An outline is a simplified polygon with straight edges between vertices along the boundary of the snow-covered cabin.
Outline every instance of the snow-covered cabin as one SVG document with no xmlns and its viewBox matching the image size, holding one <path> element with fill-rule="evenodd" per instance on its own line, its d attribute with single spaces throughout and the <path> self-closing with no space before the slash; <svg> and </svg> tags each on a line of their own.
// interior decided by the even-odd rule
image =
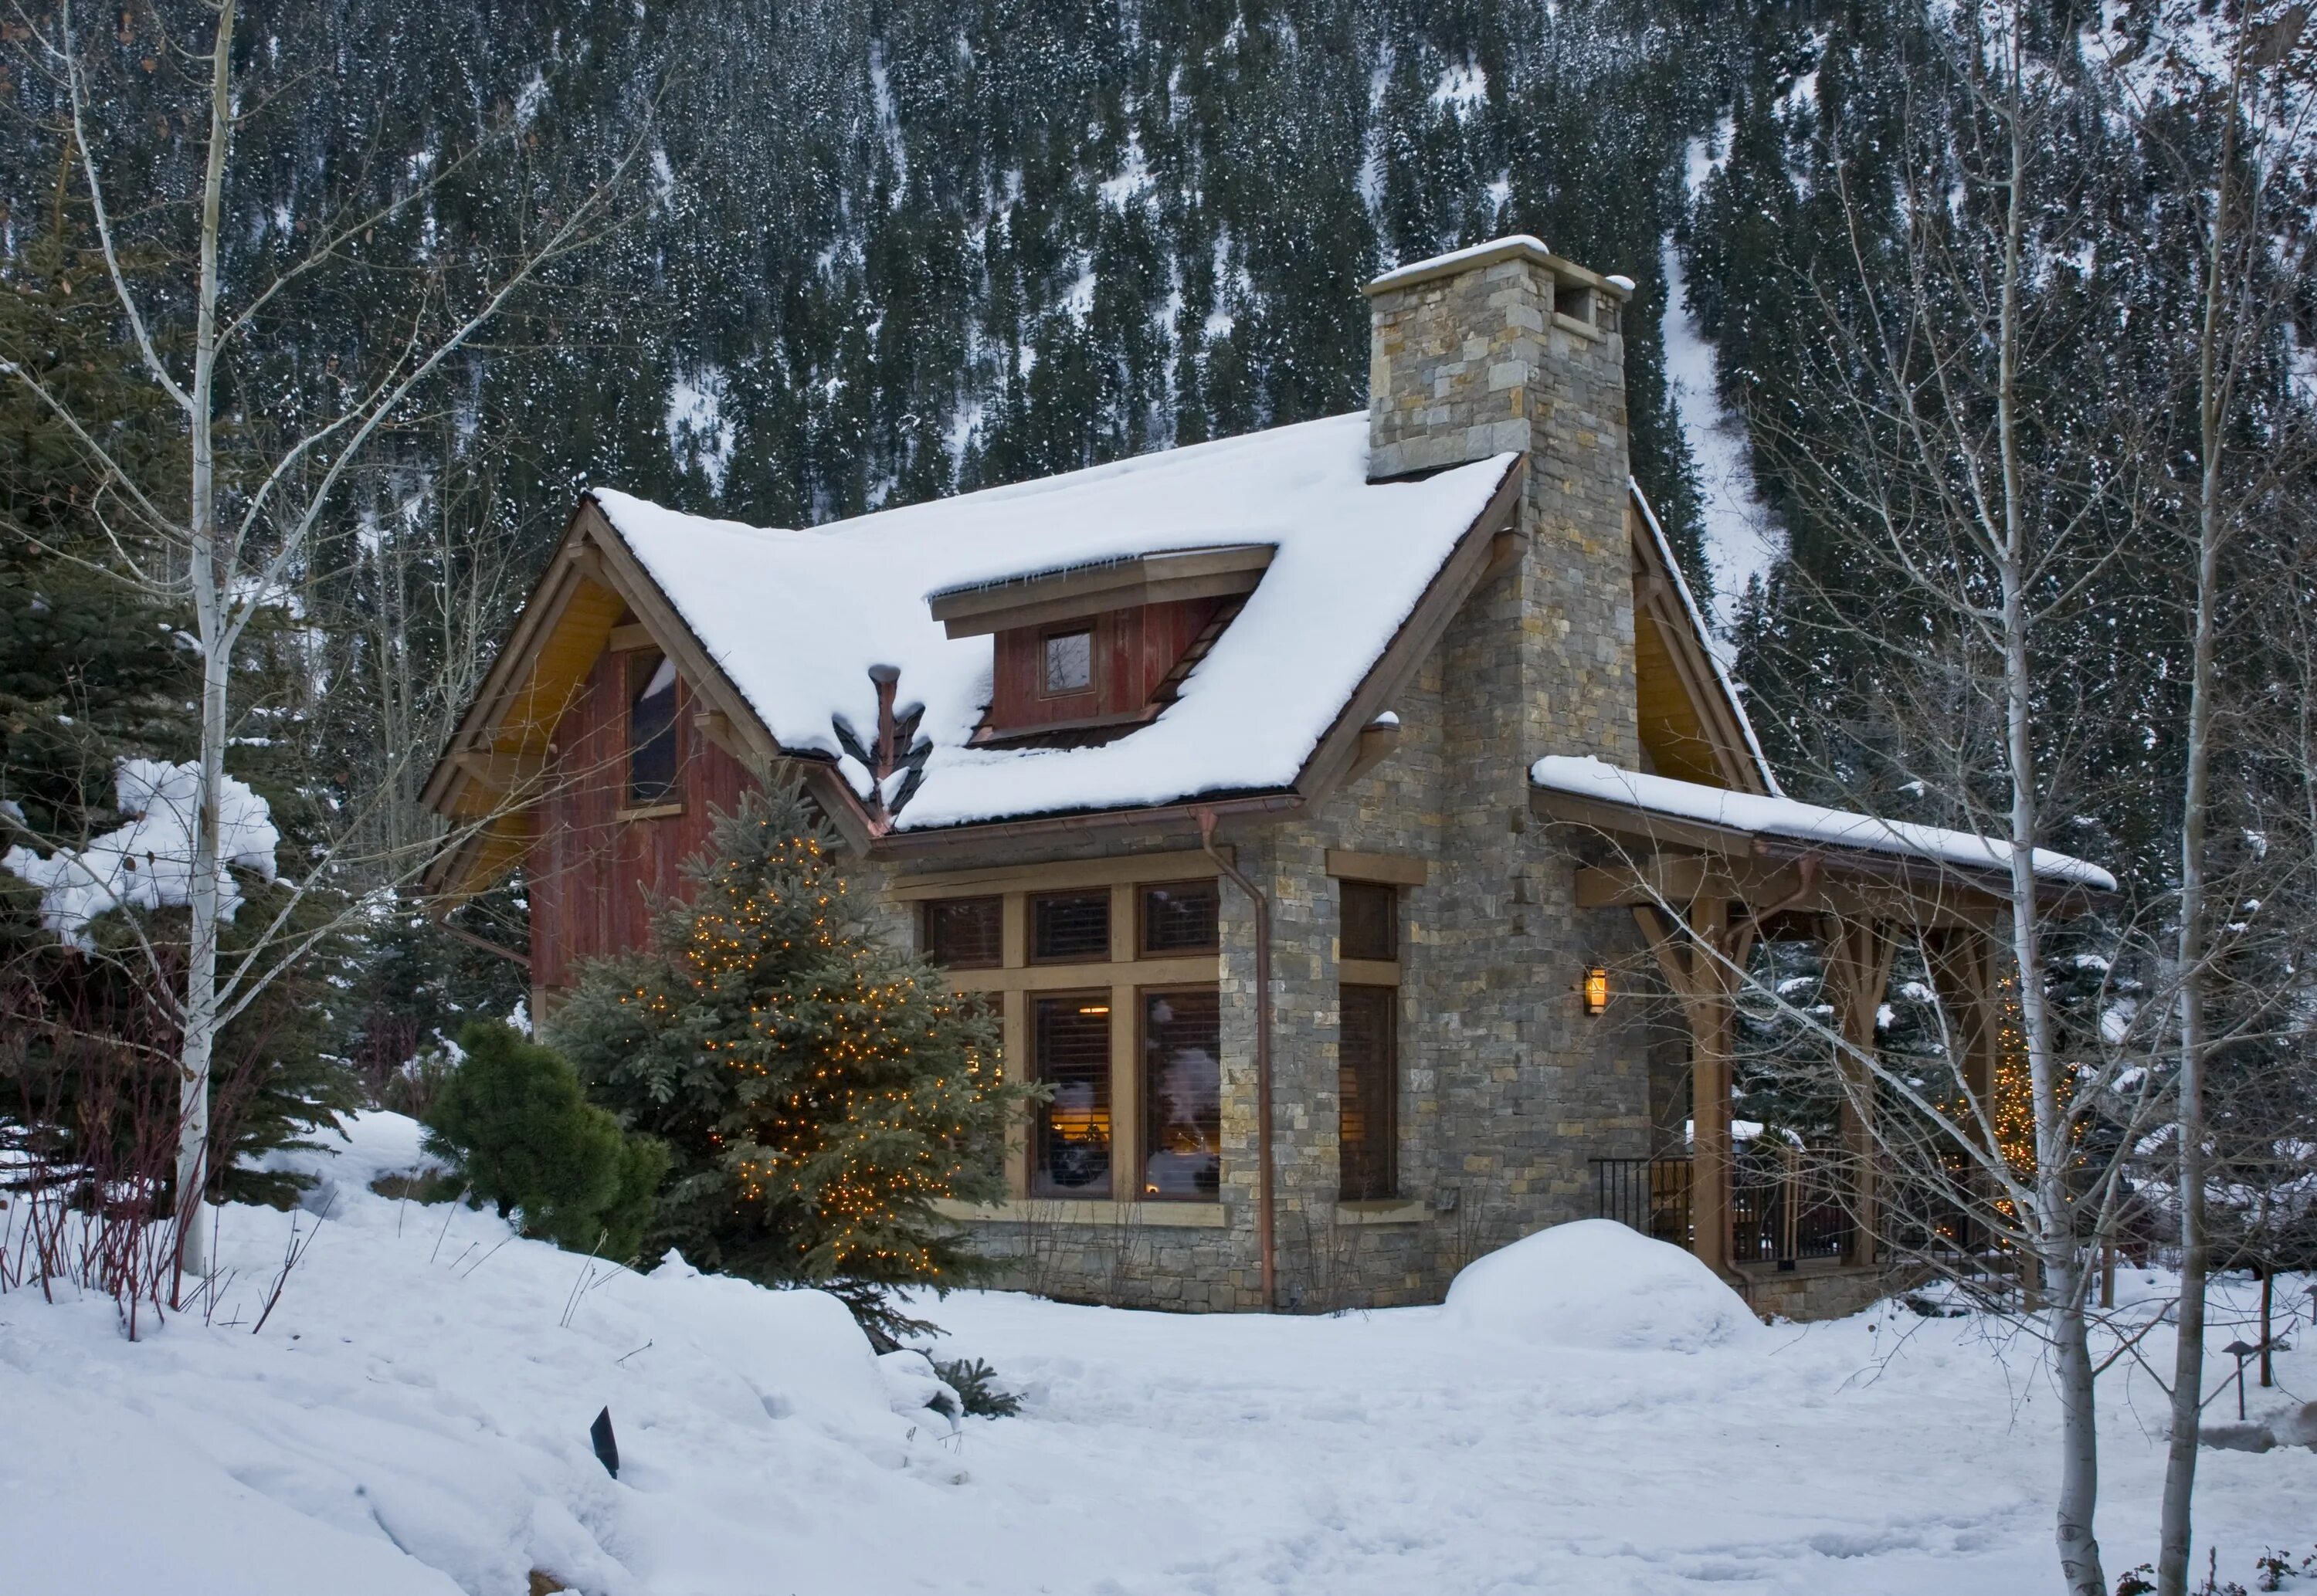
<svg viewBox="0 0 2317 1596">
<path fill-rule="evenodd" d="M 1520 236 L 1400 269 L 1373 282 L 1369 409 L 798 531 L 693 517 L 605 489 L 588 494 L 426 790 L 461 839 L 433 880 L 447 902 L 524 865 L 536 1010 L 550 1011 L 576 961 L 640 942 L 649 906 L 751 780 L 801 778 L 858 858 L 864 902 L 1002 1012 L 1006 1063 L 1052 1088 L 1010 1149 L 1011 1201 L 956 1214 L 1022 1285 L 1067 1297 L 1194 1308 L 1321 1307 L 1435 1299 L 1462 1262 L 1549 1224 L 1608 1211 L 1687 1243 L 1734 1279 L 1794 1260 L 1731 1197 L 1726 998 L 1714 958 L 1770 915 L 1851 915 L 1869 1041 L 1893 923 L 1942 925 L 1982 1003 L 1990 973 L 1980 932 L 2000 899 L 2003 856 L 1982 841 L 1785 801 L 1630 471 L 1620 318 L 1630 291 Z M 1847 1226 L 1820 1270 L 1871 1264 L 1873 1224 Z M 1644 985 L 1692 1020 L 1687 1047 L 1645 1024 Z M 2089 867 L 2052 859 L 2053 885 L 2099 885 Z"/>
</svg>

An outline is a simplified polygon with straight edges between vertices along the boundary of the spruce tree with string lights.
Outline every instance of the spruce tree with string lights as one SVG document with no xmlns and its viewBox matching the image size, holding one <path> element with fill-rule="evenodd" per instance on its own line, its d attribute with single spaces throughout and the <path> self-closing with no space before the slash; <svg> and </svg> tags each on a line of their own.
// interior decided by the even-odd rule
<svg viewBox="0 0 2317 1596">
<path fill-rule="evenodd" d="M 715 825 L 708 851 L 686 867 L 690 897 L 663 909 L 648 954 L 592 965 L 550 1024 L 551 1038 L 589 1080 L 592 1096 L 673 1149 L 675 1161 L 649 1244 L 679 1247 L 693 1262 L 766 1280 L 821 1285 L 844 1297 L 872 1333 L 890 1338 L 917 1327 L 890 1304 L 891 1288 L 922 1285 L 942 1291 L 978 1278 L 980 1261 L 934 1206 L 939 1199 L 1001 1198 L 1004 1128 L 1023 1091 L 999 1075 L 997 1023 L 977 998 L 954 994 L 941 972 L 867 926 L 850 896 L 837 844 L 800 789 L 753 792 Z"/>
</svg>

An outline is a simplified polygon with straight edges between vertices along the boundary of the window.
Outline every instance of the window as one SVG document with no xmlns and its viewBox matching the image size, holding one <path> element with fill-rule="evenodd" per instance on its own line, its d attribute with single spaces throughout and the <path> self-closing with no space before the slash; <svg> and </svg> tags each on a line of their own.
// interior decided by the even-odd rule
<svg viewBox="0 0 2317 1596">
<path fill-rule="evenodd" d="M 637 808 L 662 806 L 677 800 L 676 673 L 673 662 L 655 650 L 641 650 L 627 655 L 628 728 L 627 807 Z"/>
<path fill-rule="evenodd" d="M 1339 1066 L 1339 1197 L 1346 1201 L 1387 1199 L 1398 1196 L 1396 1124 L 1398 1089 L 1396 1033 L 1398 991 L 1394 987 L 1346 985 L 1340 988 Z"/>
<path fill-rule="evenodd" d="M 1033 1063 L 1035 1078 L 1051 1088 L 1051 1098 L 1038 1107 L 1032 1151 L 1031 1190 L 1033 1196 L 1103 1199 L 1110 1195 L 1112 1129 L 1110 1049 L 1111 1013 L 1107 994 L 1037 998 L 1033 1011 Z"/>
<path fill-rule="evenodd" d="M 1031 958 L 1033 962 L 1107 962 L 1110 958 L 1109 892 L 1104 891 L 1037 896 L 1031 899 Z"/>
<path fill-rule="evenodd" d="M 1091 691 L 1093 684 L 1093 633 L 1089 628 L 1049 633 L 1042 638 L 1042 691 L 1046 696 L 1059 696 Z"/>
<path fill-rule="evenodd" d="M 1219 889 L 1216 881 L 1205 880 L 1147 887 L 1141 890 L 1141 950 L 1145 958 L 1212 951 L 1218 948 Z"/>
<path fill-rule="evenodd" d="M 952 969 L 991 968 L 1003 964 L 1003 897 L 994 896 L 930 900 L 924 905 L 922 945 L 927 960 Z"/>
<path fill-rule="evenodd" d="M 1398 907 L 1396 888 L 1388 885 L 1346 880 L 1340 883 L 1340 958 L 1391 961 L 1397 958 Z"/>
<path fill-rule="evenodd" d="M 1203 987 L 1143 994 L 1142 1029 L 1143 1194 L 1146 1198 L 1214 1201 L 1219 1197 L 1221 1128 L 1220 1006 L 1218 988 Z"/>
</svg>

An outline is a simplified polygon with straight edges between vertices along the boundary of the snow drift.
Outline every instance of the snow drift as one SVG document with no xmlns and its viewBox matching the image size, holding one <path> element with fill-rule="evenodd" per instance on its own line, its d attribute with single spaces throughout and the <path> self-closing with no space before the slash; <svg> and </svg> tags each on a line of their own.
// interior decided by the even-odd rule
<svg viewBox="0 0 2317 1596">
<path fill-rule="evenodd" d="M 1687 1352 L 1741 1343 L 1759 1335 L 1762 1327 L 1740 1297 L 1693 1255 L 1610 1219 L 1589 1219 L 1545 1229 L 1478 1260 L 1461 1271 L 1450 1287 L 1445 1311 L 1450 1323 L 1468 1332 L 1531 1343 L 1576 1348 Z"/>
<path fill-rule="evenodd" d="M 398 1115 L 355 1115 L 344 1151 L 273 1155 L 323 1176 L 297 1213 L 237 1205 L 219 1210 L 218 1312 L 177 1315 L 130 1343 L 102 1297 L 47 1305 L 31 1290 L 0 1296 L 0 1536 L 10 1596 L 152 1588 L 196 1596 L 323 1591 L 405 1596 L 522 1592 L 537 1569 L 588 1595 L 841 1589 L 857 1548 L 926 1493 L 950 1490 L 960 1476 L 951 1419 L 923 1404 L 948 1392 L 917 1355 L 883 1366 L 842 1303 L 821 1291 L 779 1291 L 693 1270 L 674 1255 L 643 1275 L 518 1236 L 492 1212 L 398 1201 L 368 1189 L 376 1173 L 418 1164 L 418 1127 Z M 312 1240 L 262 1328 L 255 1324 L 293 1230 Z M 622 1462 L 614 1481 L 593 1455 L 589 1423 L 608 1406 Z"/>
</svg>

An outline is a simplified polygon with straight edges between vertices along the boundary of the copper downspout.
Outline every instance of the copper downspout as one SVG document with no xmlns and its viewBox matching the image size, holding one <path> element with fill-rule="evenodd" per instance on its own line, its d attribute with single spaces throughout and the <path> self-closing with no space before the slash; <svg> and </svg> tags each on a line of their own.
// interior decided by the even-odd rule
<svg viewBox="0 0 2317 1596">
<path fill-rule="evenodd" d="M 1256 1043 L 1258 1177 L 1257 1212 L 1262 1296 L 1266 1313 L 1276 1310 L 1276 1257 L 1274 1196 L 1271 956 L 1271 926 L 1268 899 L 1215 848 L 1213 839 L 1216 818 L 1213 809 L 1203 807 L 1196 811 L 1203 849 L 1222 872 L 1248 897 L 1255 911 Z"/>
</svg>

